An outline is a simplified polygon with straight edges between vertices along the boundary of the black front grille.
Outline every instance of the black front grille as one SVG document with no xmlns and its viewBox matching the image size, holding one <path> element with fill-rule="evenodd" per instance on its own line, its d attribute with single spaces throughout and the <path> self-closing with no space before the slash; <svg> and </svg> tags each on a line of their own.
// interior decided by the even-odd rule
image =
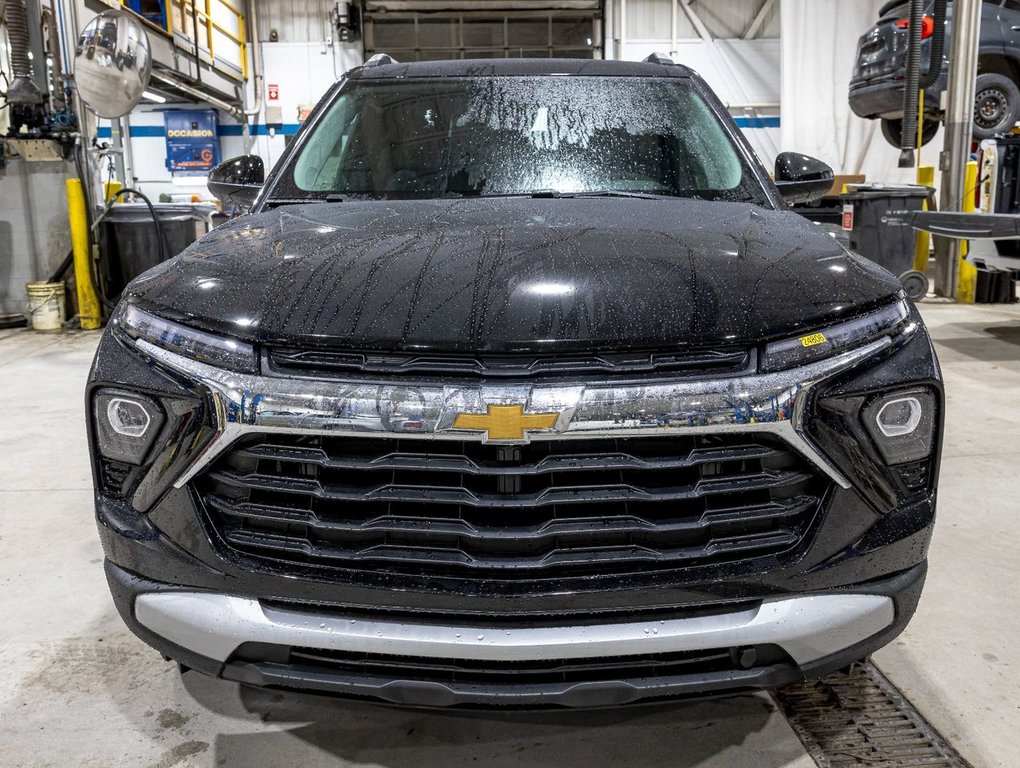
<svg viewBox="0 0 1020 768">
<path fill-rule="evenodd" d="M 225 547 L 287 567 L 288 563 L 340 569 L 507 579 L 530 579 L 675 567 L 773 555 L 793 547 L 804 537 L 826 485 L 805 462 L 775 439 L 746 435 L 544 441 L 512 447 L 443 440 L 264 435 L 239 443 L 196 481 L 210 524 Z"/>
<path fill-rule="evenodd" d="M 752 372 L 755 365 L 754 351 L 746 348 L 694 350 L 669 352 L 624 352 L 589 354 L 525 355 L 488 355 L 358 352 L 270 347 L 264 356 L 264 366 L 268 372 L 291 376 L 296 375 L 320 376 L 360 374 L 385 374 L 388 378 L 406 376 L 422 377 L 501 378 L 569 377 L 596 374 L 612 376 L 668 373 L 672 376 L 724 376 Z"/>
</svg>

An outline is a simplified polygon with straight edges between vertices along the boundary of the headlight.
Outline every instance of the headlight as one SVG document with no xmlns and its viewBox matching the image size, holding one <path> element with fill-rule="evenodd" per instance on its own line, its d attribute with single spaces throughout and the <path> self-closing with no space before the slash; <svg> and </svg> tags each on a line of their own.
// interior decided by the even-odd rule
<svg viewBox="0 0 1020 768">
<path fill-rule="evenodd" d="M 257 373 L 257 360 L 253 345 L 233 338 L 207 333 L 157 316 L 144 311 L 132 304 L 125 303 L 116 313 L 113 322 L 120 332 L 132 339 L 140 339 L 178 354 L 212 365 L 246 373 Z"/>
<path fill-rule="evenodd" d="M 899 391 L 883 395 L 872 400 L 863 410 L 861 414 L 865 427 L 879 449 L 887 464 L 896 465 L 923 459 L 930 455 L 933 447 L 936 419 L 936 398 L 929 389 Z"/>
<path fill-rule="evenodd" d="M 100 453 L 107 458 L 133 465 L 141 464 L 159 432 L 165 418 L 158 405 L 152 399 L 137 393 L 103 388 L 95 395 L 93 413 L 96 428 L 97 446 Z"/>
<path fill-rule="evenodd" d="M 905 299 L 901 299 L 872 313 L 809 334 L 766 344 L 762 364 L 763 371 L 775 371 L 806 364 L 865 344 L 884 336 L 893 335 L 906 328 L 909 312 Z"/>
</svg>

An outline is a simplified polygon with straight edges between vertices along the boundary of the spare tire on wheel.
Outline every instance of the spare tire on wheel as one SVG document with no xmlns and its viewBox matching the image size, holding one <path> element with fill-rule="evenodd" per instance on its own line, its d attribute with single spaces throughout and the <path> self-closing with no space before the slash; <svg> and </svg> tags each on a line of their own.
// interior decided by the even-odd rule
<svg viewBox="0 0 1020 768">
<path fill-rule="evenodd" d="M 1004 75 L 992 73 L 978 75 L 976 82 L 973 137 L 978 140 L 993 138 L 995 135 L 1009 132 L 1020 118 L 1020 90 L 1012 79 Z"/>
<path fill-rule="evenodd" d="M 929 281 L 927 276 L 922 272 L 914 270 L 909 270 L 898 276 L 907 296 L 913 300 L 919 300 L 927 295 L 929 288 Z"/>
</svg>

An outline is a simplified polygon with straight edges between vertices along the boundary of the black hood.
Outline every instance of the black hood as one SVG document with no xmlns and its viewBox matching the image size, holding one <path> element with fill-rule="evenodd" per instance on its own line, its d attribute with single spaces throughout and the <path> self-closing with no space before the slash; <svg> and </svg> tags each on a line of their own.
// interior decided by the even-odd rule
<svg viewBox="0 0 1020 768">
<path fill-rule="evenodd" d="M 151 311 L 207 329 L 259 341 L 316 344 L 358 349 L 480 352 L 650 349 L 751 343 L 826 324 L 881 303 L 901 289 L 898 280 L 871 262 L 848 253 L 834 239 L 798 215 L 744 204 L 689 200 L 607 198 L 509 198 L 340 202 L 293 205 L 238 219 L 213 231 L 178 257 L 138 278 L 126 293 Z"/>
</svg>

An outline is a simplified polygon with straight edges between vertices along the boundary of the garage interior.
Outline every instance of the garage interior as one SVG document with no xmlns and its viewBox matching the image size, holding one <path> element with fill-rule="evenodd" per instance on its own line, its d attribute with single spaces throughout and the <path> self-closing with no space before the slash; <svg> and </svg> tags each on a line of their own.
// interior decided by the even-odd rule
<svg viewBox="0 0 1020 768">
<path fill-rule="evenodd" d="M 859 117 L 849 103 L 868 50 L 878 50 L 877 24 L 894 29 L 905 62 L 912 18 L 932 20 L 939 2 L 867 0 L 363 0 L 0 0 L 0 400 L 12 408 L 0 424 L 0 582 L 2 589 L 0 723 L 5 766 L 464 766 L 468 765 L 883 766 L 1015 766 L 1020 671 L 1012 657 L 1020 627 L 1013 544 L 1020 540 L 1020 506 L 1012 460 L 1020 429 L 1013 388 L 1020 386 L 1020 311 L 1015 286 L 1020 267 L 1020 103 L 1006 104 L 1020 72 L 1020 3 L 950 0 L 947 10 L 956 33 L 944 43 L 947 78 L 925 87 L 931 61 L 920 55 L 899 94 L 914 88 L 913 115 Z M 380 53 L 402 63 L 445 60 L 563 58 L 641 62 L 659 54 L 696 71 L 708 83 L 766 170 L 787 150 L 820 159 L 835 172 L 829 192 L 793 210 L 839 242 L 898 276 L 931 334 L 946 392 L 937 517 L 921 604 L 904 632 L 865 661 L 830 676 L 781 689 L 596 710 L 508 711 L 405 708 L 281 689 L 262 689 L 185 670 L 134 637 L 110 599 L 94 517 L 95 491 L 84 402 L 90 367 L 119 296 L 129 283 L 243 212 L 216 199 L 208 187 L 211 168 L 238 155 L 258 156 L 271 173 L 332 84 Z M 107 33 L 90 21 L 114 9 L 142 28 L 151 67 L 137 96 L 119 116 L 96 106 L 96 98 L 122 98 L 83 77 Z M 143 68 L 132 51 L 115 68 L 128 76 Z M 931 49 L 933 32 L 919 25 L 917 38 Z"/>
</svg>

